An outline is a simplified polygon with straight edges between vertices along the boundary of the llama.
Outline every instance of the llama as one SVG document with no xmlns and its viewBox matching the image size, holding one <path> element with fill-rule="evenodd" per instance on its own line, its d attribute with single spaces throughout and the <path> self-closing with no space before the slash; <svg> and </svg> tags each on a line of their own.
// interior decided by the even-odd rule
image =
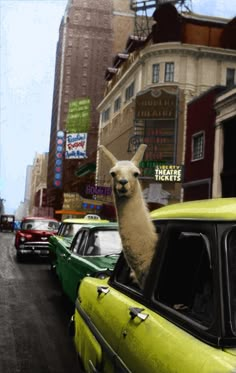
<svg viewBox="0 0 236 373">
<path fill-rule="evenodd" d="M 143 197 L 141 186 L 138 177 L 140 173 L 138 166 L 143 157 L 147 145 L 141 144 L 134 156 L 130 161 L 118 161 L 116 158 L 105 146 L 101 145 L 100 148 L 111 162 L 113 167 L 109 170 L 112 177 L 113 198 L 116 210 L 118 225 L 123 247 L 123 252 L 125 257 L 134 277 L 142 288 L 155 251 L 158 238 L 153 222 L 151 220 L 147 206 Z"/>
</svg>

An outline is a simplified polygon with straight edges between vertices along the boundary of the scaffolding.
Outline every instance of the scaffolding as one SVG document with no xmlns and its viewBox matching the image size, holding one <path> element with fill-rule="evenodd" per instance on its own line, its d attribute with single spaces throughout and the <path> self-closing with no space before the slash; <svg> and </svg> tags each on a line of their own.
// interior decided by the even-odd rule
<svg viewBox="0 0 236 373">
<path fill-rule="evenodd" d="M 181 12 L 185 11 L 190 12 L 192 8 L 192 0 L 130 0 L 130 9 L 134 11 L 135 17 L 135 36 L 139 37 L 140 39 L 146 37 L 151 33 L 153 23 L 154 23 L 152 16 L 155 10 L 163 4 L 170 3 L 176 6 L 177 10 Z"/>
</svg>

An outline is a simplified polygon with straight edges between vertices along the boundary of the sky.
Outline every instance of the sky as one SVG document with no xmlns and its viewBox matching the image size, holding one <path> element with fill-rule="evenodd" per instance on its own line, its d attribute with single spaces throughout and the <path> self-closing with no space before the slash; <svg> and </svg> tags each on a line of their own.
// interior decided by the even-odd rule
<svg viewBox="0 0 236 373">
<path fill-rule="evenodd" d="M 24 199 L 26 171 L 27 166 L 32 164 L 36 153 L 48 152 L 50 132 L 56 49 L 59 33 L 59 27 L 67 4 L 67 0 L 0 0 L 0 198 L 4 199 L 5 213 L 13 213 Z M 201 14 L 230 18 L 236 17 L 236 0 L 189 0 L 187 4 L 192 4 L 192 11 Z"/>
</svg>

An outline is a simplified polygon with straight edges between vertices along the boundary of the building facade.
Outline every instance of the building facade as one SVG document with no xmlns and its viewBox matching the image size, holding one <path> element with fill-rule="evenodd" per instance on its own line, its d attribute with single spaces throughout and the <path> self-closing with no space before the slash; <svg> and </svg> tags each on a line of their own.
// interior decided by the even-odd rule
<svg viewBox="0 0 236 373">
<path fill-rule="evenodd" d="M 217 96 L 226 90 L 226 88 L 222 86 L 216 86 L 209 89 L 189 102 L 187 108 L 187 122 L 185 154 L 185 167 L 183 187 L 184 191 L 183 201 L 205 199 L 212 198 L 213 176 L 214 154 L 215 130 L 216 112 L 214 107 Z"/>
<path fill-rule="evenodd" d="M 48 157 L 48 153 L 44 153 L 42 154 L 36 153 L 33 163 L 32 167 L 30 185 L 29 192 L 29 196 L 28 215 L 35 216 L 53 216 L 53 209 L 47 206 L 47 179 Z"/>
<path fill-rule="evenodd" d="M 48 193 L 47 203 L 57 211 L 63 208 L 65 195 L 67 199 L 66 206 L 69 200 L 73 200 L 72 193 L 77 200 L 81 200 L 80 196 L 86 197 L 86 184 L 94 185 L 98 128 L 99 124 L 99 114 L 96 107 L 103 97 L 105 84 L 104 77 L 107 66 L 112 63 L 113 56 L 124 47 L 127 35 L 133 32 L 134 16 L 129 7 L 129 0 L 69 0 L 65 13 L 60 25 L 56 56 L 55 76 L 50 138 L 47 189 Z"/>
<path fill-rule="evenodd" d="M 235 144 L 236 134 L 236 72 L 235 74 L 234 87 L 231 89 L 221 93 L 216 99 L 214 108 L 216 113 L 215 131 L 214 154 L 213 183 L 213 197 L 236 197 L 236 148 Z"/>
<path fill-rule="evenodd" d="M 188 105 L 185 163 L 184 181 L 183 185 L 185 201 L 191 200 L 224 197 L 236 197 L 236 168 L 235 159 L 236 111 L 236 89 L 219 86 L 215 86 L 196 98 L 190 101 Z"/>
<path fill-rule="evenodd" d="M 236 19 L 230 20 L 214 17 L 209 17 L 187 13 L 178 13 L 175 7 L 170 4 L 164 4 L 158 8 L 154 14 L 155 23 L 149 37 L 145 39 L 130 36 L 127 41 L 125 55 L 116 57 L 121 63 L 114 69 L 108 67 L 106 76 L 107 84 L 104 98 L 98 106 L 100 114 L 99 144 L 103 144 L 119 159 L 130 159 L 140 143 L 145 142 L 148 146 L 141 166 L 143 186 L 146 192 L 148 202 L 163 204 L 177 202 L 183 200 L 183 189 L 186 147 L 187 120 L 187 106 L 188 102 L 214 86 L 228 86 L 231 79 L 235 79 L 236 63 L 236 45 L 233 36 L 235 29 Z M 97 184 L 110 186 L 109 167 L 103 156 L 98 153 L 97 160 Z M 107 195 L 106 200 L 112 198 Z M 173 177 L 178 174 L 178 178 Z"/>
</svg>

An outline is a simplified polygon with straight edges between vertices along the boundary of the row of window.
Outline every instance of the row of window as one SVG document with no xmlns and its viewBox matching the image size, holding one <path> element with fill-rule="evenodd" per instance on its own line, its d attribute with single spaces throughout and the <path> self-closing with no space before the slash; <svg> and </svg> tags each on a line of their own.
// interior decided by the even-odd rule
<svg viewBox="0 0 236 373">
<path fill-rule="evenodd" d="M 125 102 L 129 101 L 134 95 L 135 84 L 134 81 L 126 88 L 125 93 Z M 102 112 L 102 124 L 110 119 L 110 115 L 111 109 L 110 107 L 108 108 Z M 121 107 L 121 96 L 119 96 L 114 102 L 113 112 L 115 113 L 119 111 Z"/>
<path fill-rule="evenodd" d="M 174 62 L 166 62 L 165 64 L 164 77 L 164 82 L 174 82 Z M 236 83 L 236 69 L 232 68 L 227 68 L 226 71 L 226 85 L 227 87 L 231 87 L 235 85 Z M 152 83 L 159 83 L 160 81 L 160 65 L 161 64 L 157 63 L 152 65 Z M 134 91 L 135 85 L 134 81 L 126 88 L 125 93 L 125 102 L 129 101 L 134 95 Z M 115 113 L 119 111 L 121 107 L 121 96 L 119 96 L 114 102 L 113 112 Z M 110 118 L 110 106 L 109 108 L 105 110 L 102 114 L 102 121 L 103 123 L 109 120 Z"/>
<path fill-rule="evenodd" d="M 164 78 L 164 82 L 174 82 L 174 63 L 172 62 L 167 62 L 166 64 L 165 62 Z M 227 68 L 226 71 L 226 85 L 227 87 L 231 87 L 235 85 L 236 83 L 236 69 L 232 68 Z M 152 83 L 159 83 L 160 81 L 160 64 L 158 63 L 152 65 Z"/>
<path fill-rule="evenodd" d="M 168 62 L 164 64 L 166 65 L 165 66 L 164 81 L 167 82 L 173 82 L 174 80 L 174 63 L 172 62 Z M 152 83 L 159 83 L 160 79 L 160 64 L 158 63 L 152 65 Z"/>
</svg>

